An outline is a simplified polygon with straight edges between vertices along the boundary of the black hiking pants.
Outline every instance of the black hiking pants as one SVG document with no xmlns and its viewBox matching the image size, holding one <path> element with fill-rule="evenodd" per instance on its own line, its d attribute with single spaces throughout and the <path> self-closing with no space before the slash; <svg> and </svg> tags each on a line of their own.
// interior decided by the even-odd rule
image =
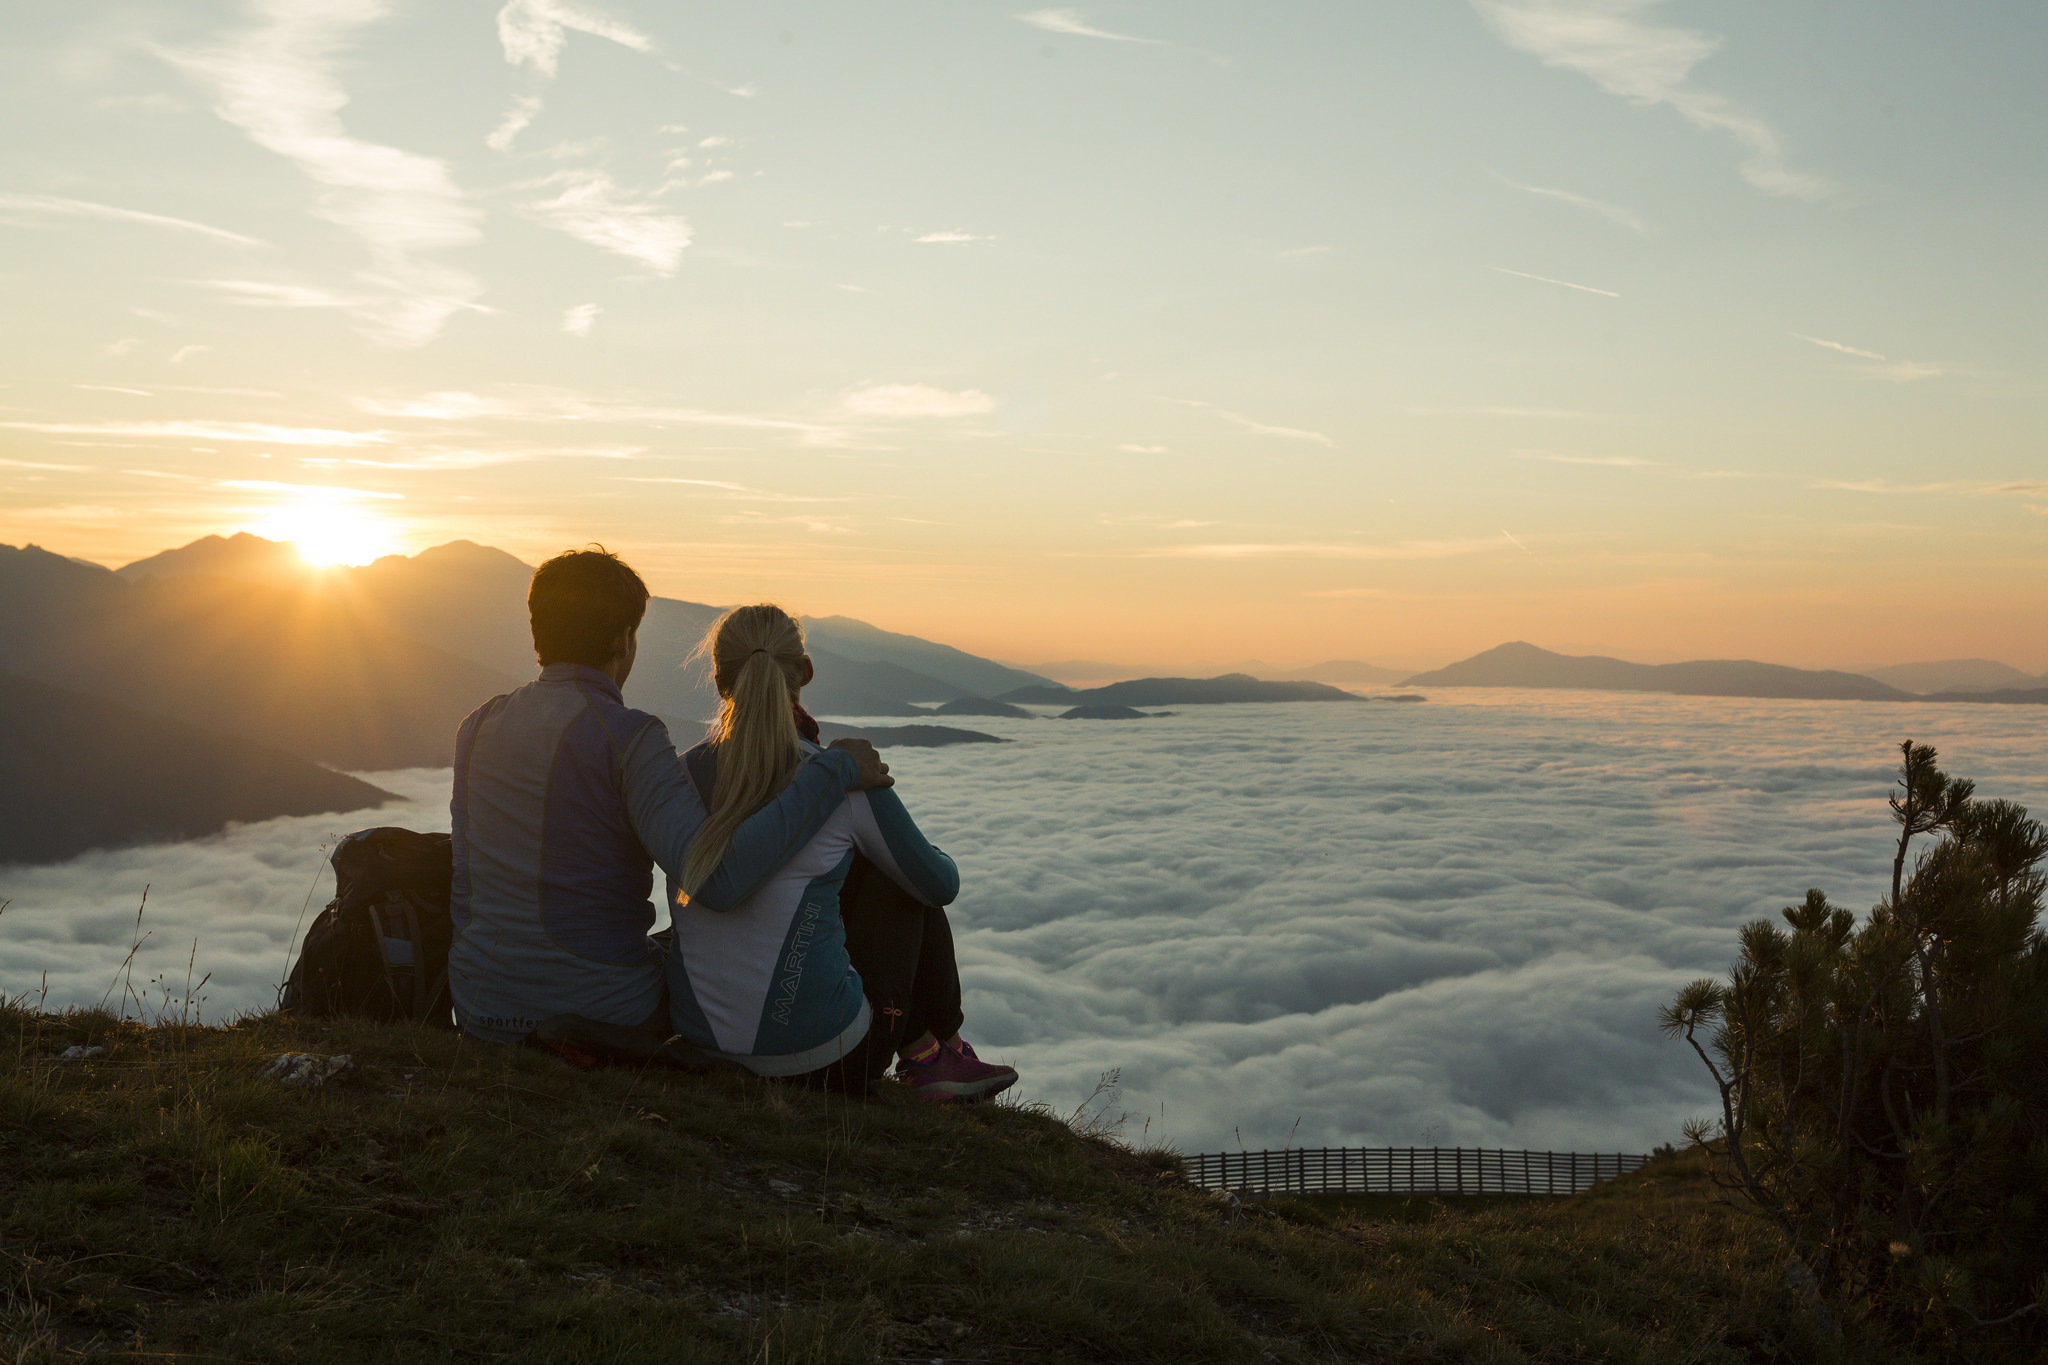
<svg viewBox="0 0 2048 1365">
<path fill-rule="evenodd" d="M 827 1066 L 791 1079 L 805 1085 L 861 1095 L 886 1072 L 898 1051 L 927 1032 L 944 1041 L 959 1031 L 963 1021 L 961 988 L 950 925 L 944 909 L 919 902 L 858 854 L 841 889 L 841 913 L 851 965 L 860 975 L 873 1018 L 868 1033 L 850 1054 Z"/>
</svg>

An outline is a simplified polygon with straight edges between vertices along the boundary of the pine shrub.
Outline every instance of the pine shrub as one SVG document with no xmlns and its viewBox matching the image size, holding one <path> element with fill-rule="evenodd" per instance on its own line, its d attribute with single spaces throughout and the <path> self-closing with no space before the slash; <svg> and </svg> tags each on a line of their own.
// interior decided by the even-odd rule
<svg viewBox="0 0 2048 1365">
<path fill-rule="evenodd" d="M 1783 912 L 1784 927 L 1763 919 L 1745 927 L 1729 978 L 1693 981 L 1661 1015 L 1663 1028 L 1693 1046 L 1719 1088 L 1722 1115 L 1690 1126 L 1689 1137 L 1708 1152 L 1718 1184 L 1778 1228 L 1790 1246 L 1787 1281 L 1805 1284 L 1835 1312 L 1875 1317 L 1924 1346 L 1980 1357 L 2030 1353 L 2048 1342 L 2048 942 L 2040 928 L 2048 831 L 2012 801 L 1976 799 L 1973 784 L 1941 772 L 1934 748 L 1906 741 L 1891 810 L 1898 830 L 1891 893 L 1861 921 L 1817 889 Z"/>
</svg>

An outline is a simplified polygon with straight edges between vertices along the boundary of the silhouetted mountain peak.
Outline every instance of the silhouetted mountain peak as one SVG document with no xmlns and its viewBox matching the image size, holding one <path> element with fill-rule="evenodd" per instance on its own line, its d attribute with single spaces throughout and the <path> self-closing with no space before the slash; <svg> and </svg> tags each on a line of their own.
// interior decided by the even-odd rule
<svg viewBox="0 0 2048 1365">
<path fill-rule="evenodd" d="M 269 540 L 245 531 L 228 537 L 209 534 L 186 545 L 133 562 L 115 572 L 132 583 L 146 579 L 207 575 L 261 581 L 304 577 L 314 572 L 290 543 Z"/>
<path fill-rule="evenodd" d="M 529 577 L 534 568 L 504 550 L 465 539 L 460 539 L 421 550 L 409 558 L 412 564 L 428 567 L 449 567 L 456 566 L 504 571 L 514 570 Z M 375 563 L 382 564 L 390 560 L 405 560 L 405 555 L 384 556 Z"/>
<path fill-rule="evenodd" d="M 0 629 L 20 629 L 26 621 L 55 613 L 73 613 L 97 604 L 121 600 L 130 586 L 110 570 L 62 556 L 31 544 L 20 547 L 0 545 Z"/>
<path fill-rule="evenodd" d="M 1640 664 L 1602 656 L 1570 656 L 1547 651 L 1523 641 L 1496 647 L 1449 666 L 1410 677 L 1403 686 L 1466 686 L 1582 689 L 1653 692 L 1688 695 L 1829 700 L 1909 700 L 1909 694 L 1866 676 L 1827 670 L 1809 670 L 1748 660 L 1701 660 L 1659 665 Z"/>
<path fill-rule="evenodd" d="M 1862 670 L 1869 676 L 1914 693 L 1971 692 L 2020 689 L 2048 684 L 2048 677 L 2036 677 L 2003 662 L 1979 658 L 1919 662 Z"/>
</svg>

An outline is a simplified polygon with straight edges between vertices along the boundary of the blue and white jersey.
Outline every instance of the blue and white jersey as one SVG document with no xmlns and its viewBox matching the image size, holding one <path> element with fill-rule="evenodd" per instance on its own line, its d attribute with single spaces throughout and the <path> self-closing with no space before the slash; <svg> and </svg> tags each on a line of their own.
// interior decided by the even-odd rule
<svg viewBox="0 0 2048 1365">
<path fill-rule="evenodd" d="M 959 894 L 955 863 L 923 837 L 892 788 L 849 793 L 806 844 L 742 902 L 721 911 L 696 900 L 677 906 L 677 886 L 669 884 L 673 932 L 667 967 L 672 1026 L 690 1042 L 766 1076 L 799 1075 L 836 1062 L 861 1042 L 870 1024 L 870 1009 L 848 954 L 839 896 L 856 850 L 907 892 L 930 905 L 947 905 Z M 716 752 L 702 744 L 684 754 L 685 769 L 708 806 L 716 777 Z"/>
</svg>

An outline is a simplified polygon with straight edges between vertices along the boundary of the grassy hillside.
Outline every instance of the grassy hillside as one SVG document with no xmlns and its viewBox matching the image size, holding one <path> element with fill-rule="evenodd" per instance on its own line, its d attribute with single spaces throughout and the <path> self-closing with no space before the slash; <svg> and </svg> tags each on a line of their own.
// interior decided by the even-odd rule
<svg viewBox="0 0 2048 1365">
<path fill-rule="evenodd" d="M 857 1105 L 739 1078 L 576 1072 L 550 1056 L 401 1028 L 249 1020 L 227 1029 L 141 1028 L 91 1014 L 47 1018 L 17 1006 L 0 1013 L 1 1339 L 6 1360 L 369 1361 L 1513 1361 L 1720 1362 L 1821 1359 L 1837 1353 L 1775 1279 L 1779 1254 L 1758 1228 L 1709 1204 L 1697 1165 L 1675 1159 L 1579 1198 L 1453 1206 L 1423 1198 L 1230 1207 L 1182 1183 L 1170 1154 L 1134 1152 L 1028 1107 L 933 1110 L 895 1093 Z M 286 1050 L 354 1054 L 357 1072 L 320 1090 L 261 1080 L 261 1064 Z M 108 1048 L 89 1061 L 52 1060 L 72 1044 Z M 1846 1358 L 1871 1358 L 1851 1324 Z"/>
</svg>

